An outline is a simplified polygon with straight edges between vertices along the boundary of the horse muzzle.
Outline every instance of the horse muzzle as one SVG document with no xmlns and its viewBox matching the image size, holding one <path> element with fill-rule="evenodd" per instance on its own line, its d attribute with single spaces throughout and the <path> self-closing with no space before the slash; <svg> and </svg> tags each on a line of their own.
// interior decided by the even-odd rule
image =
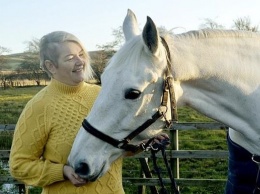
<svg viewBox="0 0 260 194">
<path fill-rule="evenodd" d="M 96 168 L 90 167 L 91 165 L 85 162 L 79 162 L 74 165 L 72 164 L 70 164 L 74 169 L 76 173 L 77 174 L 82 178 L 88 181 L 94 182 L 95 181 L 103 175 L 106 171 L 105 168 L 106 170 L 105 164 L 102 164 L 101 167 Z"/>
</svg>

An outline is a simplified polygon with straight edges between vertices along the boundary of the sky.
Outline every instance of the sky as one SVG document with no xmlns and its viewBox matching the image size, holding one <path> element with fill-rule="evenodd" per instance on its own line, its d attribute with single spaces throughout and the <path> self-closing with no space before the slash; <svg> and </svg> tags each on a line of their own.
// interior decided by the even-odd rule
<svg viewBox="0 0 260 194">
<path fill-rule="evenodd" d="M 250 17 L 253 26 L 259 25 L 260 29 L 260 0 L 192 0 L 0 0 L 0 46 L 7 48 L 11 50 L 10 54 L 15 53 L 20 53 L 26 51 L 27 42 L 35 39 L 39 39 L 44 35 L 53 31 L 60 30 L 69 32 L 77 36 L 83 43 L 88 51 L 98 50 L 97 45 L 103 45 L 113 41 L 115 38 L 112 34 L 113 30 L 119 28 L 122 24 L 127 12 L 127 9 L 131 9 L 136 15 L 141 30 L 145 24 L 147 16 L 150 16 L 158 27 L 164 27 L 169 30 L 174 28 L 173 32 L 177 34 L 192 30 L 198 30 L 201 24 L 205 23 L 205 19 L 211 19 L 228 28 L 232 27 L 236 18 Z"/>
</svg>

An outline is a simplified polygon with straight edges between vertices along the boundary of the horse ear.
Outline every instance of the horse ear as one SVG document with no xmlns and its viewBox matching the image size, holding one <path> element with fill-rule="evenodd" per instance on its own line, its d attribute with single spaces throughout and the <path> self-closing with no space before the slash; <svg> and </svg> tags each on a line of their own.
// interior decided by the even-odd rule
<svg viewBox="0 0 260 194">
<path fill-rule="evenodd" d="M 123 30 L 126 41 L 130 40 L 132 38 L 140 33 L 139 30 L 137 20 L 135 14 L 129 9 L 128 8 L 127 14 L 123 23 Z"/>
<path fill-rule="evenodd" d="M 147 21 L 144 27 L 142 34 L 143 40 L 146 45 L 150 51 L 154 54 L 155 54 L 158 48 L 159 40 L 159 34 L 155 24 L 154 23 L 152 19 L 148 16 L 147 17 Z"/>
</svg>

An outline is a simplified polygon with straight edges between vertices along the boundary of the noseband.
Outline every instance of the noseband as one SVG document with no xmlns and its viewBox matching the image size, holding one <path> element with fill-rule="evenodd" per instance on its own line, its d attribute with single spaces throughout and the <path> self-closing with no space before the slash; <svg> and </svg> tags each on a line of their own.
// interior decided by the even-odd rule
<svg viewBox="0 0 260 194">
<path fill-rule="evenodd" d="M 173 122 L 177 122 L 178 119 L 176 102 L 174 89 L 173 86 L 173 78 L 170 72 L 171 66 L 171 58 L 169 48 L 164 38 L 161 37 L 162 43 L 166 50 L 167 54 L 167 68 L 165 74 L 164 85 L 161 104 L 156 113 L 152 115 L 151 119 L 149 119 L 123 139 L 119 140 L 112 137 L 102 132 L 95 128 L 85 119 L 82 123 L 83 128 L 88 132 L 94 136 L 104 141 L 105 142 L 110 144 L 117 148 L 127 151 L 135 152 L 140 149 L 144 150 L 146 149 L 144 145 L 142 144 L 138 145 L 130 144 L 130 141 L 160 118 L 164 118 L 166 123 L 166 127 L 170 127 Z M 170 97 L 171 111 L 171 120 L 167 120 L 166 117 L 167 107 L 167 103 L 169 96 Z"/>
</svg>

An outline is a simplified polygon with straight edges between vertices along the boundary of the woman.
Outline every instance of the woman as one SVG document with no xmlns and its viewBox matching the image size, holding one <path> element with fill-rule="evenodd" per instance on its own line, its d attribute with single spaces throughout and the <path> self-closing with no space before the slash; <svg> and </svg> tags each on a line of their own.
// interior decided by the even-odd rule
<svg viewBox="0 0 260 194">
<path fill-rule="evenodd" d="M 123 194 L 122 181 L 122 160 L 119 159 L 111 166 L 110 171 L 95 182 L 88 182 L 80 178 L 71 167 L 66 165 L 67 159 L 74 140 L 82 121 L 89 112 L 97 96 L 100 89 L 98 86 L 88 84 L 84 82 L 85 78 L 92 78 L 92 70 L 89 63 L 89 57 L 86 51 L 78 39 L 73 35 L 66 32 L 56 31 L 42 37 L 40 44 L 40 60 L 41 66 L 51 77 L 51 82 L 28 102 L 20 116 L 15 131 L 10 157 L 10 171 L 13 177 L 22 182 L 28 185 L 39 186 L 43 188 L 42 194 L 72 194 L 76 193 L 81 194 L 85 193 L 94 194 Z"/>
</svg>

